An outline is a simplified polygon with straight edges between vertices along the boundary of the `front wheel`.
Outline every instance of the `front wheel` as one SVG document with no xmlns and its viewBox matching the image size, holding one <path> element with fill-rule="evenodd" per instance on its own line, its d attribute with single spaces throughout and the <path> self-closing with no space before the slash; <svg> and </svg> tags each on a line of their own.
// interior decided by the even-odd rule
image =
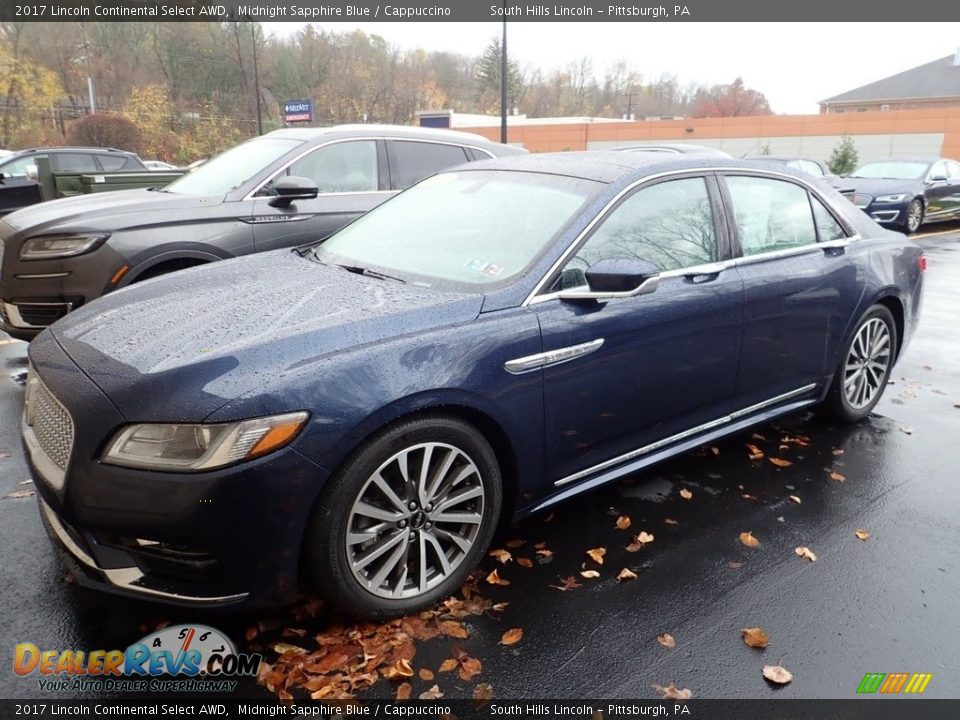
<svg viewBox="0 0 960 720">
<path fill-rule="evenodd" d="M 903 231 L 907 234 L 912 234 L 918 231 L 923 222 L 924 214 L 924 206 L 922 200 L 918 198 L 914 198 L 910 203 L 906 211 L 906 216 L 903 225 Z"/>
<path fill-rule="evenodd" d="M 897 329 L 891 312 L 882 305 L 874 305 L 859 322 L 835 372 L 831 386 L 824 403 L 824 409 L 836 419 L 846 422 L 855 422 L 869 415 L 881 398 L 894 363 L 897 344 Z"/>
<path fill-rule="evenodd" d="M 435 415 L 408 420 L 375 436 L 355 451 L 326 487 L 316 507 L 306 535 L 304 551 L 305 568 L 317 591 L 339 608 L 353 615 L 380 618 L 411 613 L 430 605 L 456 591 L 487 550 L 499 520 L 502 498 L 501 475 L 494 451 L 479 430 L 458 419 Z"/>
</svg>

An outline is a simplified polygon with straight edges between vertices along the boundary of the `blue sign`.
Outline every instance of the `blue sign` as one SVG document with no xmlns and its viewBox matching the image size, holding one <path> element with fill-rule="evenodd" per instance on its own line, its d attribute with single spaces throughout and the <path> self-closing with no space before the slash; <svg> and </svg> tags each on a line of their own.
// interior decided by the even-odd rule
<svg viewBox="0 0 960 720">
<path fill-rule="evenodd" d="M 285 101 L 283 105 L 284 115 L 284 121 L 289 123 L 292 122 L 313 122 L 313 101 L 308 98 L 303 100 L 297 100 Z"/>
</svg>

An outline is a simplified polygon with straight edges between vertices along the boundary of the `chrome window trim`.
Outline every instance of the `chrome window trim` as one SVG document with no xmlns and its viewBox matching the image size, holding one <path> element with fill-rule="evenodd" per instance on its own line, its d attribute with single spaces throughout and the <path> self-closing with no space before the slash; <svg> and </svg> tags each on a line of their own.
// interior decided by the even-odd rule
<svg viewBox="0 0 960 720">
<path fill-rule="evenodd" d="M 470 149 L 485 153 L 490 159 L 495 157 L 492 153 L 477 146 L 441 140 L 436 141 L 419 138 L 404 138 L 384 135 L 382 136 L 364 136 L 334 139 L 317 145 L 313 145 L 287 162 L 242 198 L 242 201 L 252 200 L 260 190 L 275 179 L 292 165 L 311 153 L 331 145 L 347 142 L 366 141 L 391 141 L 395 140 L 438 144 Z M 400 192 L 398 190 L 389 189 L 385 190 L 373 190 L 350 192 L 322 192 L 317 196 L 330 197 L 349 195 L 382 194 Z M 380 163 L 378 158 L 378 173 Z M 465 163 L 470 161 L 466 159 L 465 153 Z"/>
<path fill-rule="evenodd" d="M 555 366 L 592 353 L 600 349 L 604 342 L 603 337 L 589 342 L 548 351 L 510 360 L 504 363 L 504 369 L 508 372 L 516 375 L 547 367 Z"/>
<path fill-rule="evenodd" d="M 661 179 L 684 175 L 706 176 L 719 173 L 738 173 L 749 176 L 785 180 L 798 184 L 810 192 L 836 217 L 836 212 L 814 184 L 800 177 L 771 170 L 723 166 L 713 166 L 678 169 L 649 175 L 634 181 L 620 191 L 598 211 L 583 230 L 579 233 L 528 294 L 520 306 L 524 307 L 556 298 L 560 293 L 539 294 L 547 283 L 564 264 L 596 225 L 600 223 L 623 197 L 644 184 Z M 722 263 L 730 263 L 748 258 L 753 260 L 774 258 L 785 252 L 793 252 L 792 248 L 788 251 L 779 251 L 735 258 L 717 262 Z M 690 268 L 662 272 L 659 277 L 669 277 L 675 275 L 697 274 Z M 851 241 L 859 240 L 860 236 L 855 234 L 846 238 Z M 810 246 L 801 246 L 804 250 L 822 246 L 818 243 Z M 841 222 L 841 229 L 848 233 L 847 222 Z"/>
<path fill-rule="evenodd" d="M 654 442 L 610 459 L 567 476 L 554 482 L 555 487 L 560 487 L 619 465 L 698 434 L 721 426 L 769 407 L 810 392 L 818 386 L 815 382 L 776 396 L 739 410 L 731 412 L 727 415 Z"/>
</svg>

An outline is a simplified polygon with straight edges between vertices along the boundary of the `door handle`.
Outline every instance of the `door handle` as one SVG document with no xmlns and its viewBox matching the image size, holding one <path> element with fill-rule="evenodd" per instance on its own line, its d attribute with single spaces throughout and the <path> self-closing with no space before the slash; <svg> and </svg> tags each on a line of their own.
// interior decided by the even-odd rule
<svg viewBox="0 0 960 720">
<path fill-rule="evenodd" d="M 684 277 L 694 283 L 702 283 L 711 281 L 717 278 L 721 272 L 725 269 L 726 265 L 719 263 L 706 264 L 693 267 L 683 273 Z"/>
<path fill-rule="evenodd" d="M 823 242 L 818 244 L 826 256 L 831 257 L 839 256 L 845 254 L 845 249 L 850 242 L 850 238 L 841 238 L 841 239 Z"/>
</svg>

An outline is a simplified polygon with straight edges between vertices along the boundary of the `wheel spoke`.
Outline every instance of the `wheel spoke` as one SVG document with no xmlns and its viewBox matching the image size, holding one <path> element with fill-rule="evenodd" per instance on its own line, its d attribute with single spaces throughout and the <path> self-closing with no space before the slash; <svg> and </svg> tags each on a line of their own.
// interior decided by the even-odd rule
<svg viewBox="0 0 960 720">
<path fill-rule="evenodd" d="M 431 503 L 436 496 L 438 490 L 446 478 L 449 471 L 457 457 L 457 453 L 452 449 L 448 449 L 443 461 L 439 466 L 434 474 L 433 479 L 430 483 L 427 489 L 424 504 Z"/>
<path fill-rule="evenodd" d="M 379 588 L 391 572 L 396 569 L 403 556 L 408 549 L 407 547 L 409 543 L 405 542 L 406 538 L 401 534 L 400 539 L 400 544 L 396 545 L 393 551 L 377 572 L 370 580 L 370 586 L 374 588 Z"/>
<path fill-rule="evenodd" d="M 349 532 L 347 538 L 348 545 L 355 545 L 364 543 L 374 539 L 388 528 L 393 527 L 386 523 L 378 523 L 377 525 L 371 526 L 360 531 Z"/>
<path fill-rule="evenodd" d="M 378 520 L 390 522 L 396 522 L 404 518 L 404 513 L 375 506 L 363 501 L 359 501 L 354 507 L 354 513 Z"/>
<path fill-rule="evenodd" d="M 427 494 L 428 477 L 434 446 L 430 444 L 425 446 L 422 461 L 417 489 L 417 494 L 421 505 L 425 505 L 429 502 L 426 498 Z"/>
<path fill-rule="evenodd" d="M 465 553 L 472 547 L 472 543 L 459 535 L 449 532 L 443 528 L 435 527 L 433 528 L 434 534 L 447 540 L 455 544 Z"/>
<path fill-rule="evenodd" d="M 435 512 L 440 513 L 454 506 L 475 498 L 483 496 L 483 492 L 481 488 L 475 486 L 473 487 L 466 487 L 454 493 L 447 495 L 445 499 L 436 505 Z"/>
<path fill-rule="evenodd" d="M 438 513 L 433 516 L 433 521 L 439 523 L 439 522 L 448 523 L 480 524 L 482 518 L 479 513 L 465 512 L 453 513 Z"/>
<path fill-rule="evenodd" d="M 354 570 L 361 570 L 375 560 L 383 555 L 400 542 L 405 541 L 406 537 L 406 532 L 396 531 L 377 546 L 375 546 L 359 556 L 354 558 L 351 563 Z"/>
<path fill-rule="evenodd" d="M 427 544 L 432 546 L 437 557 L 441 564 L 441 571 L 444 576 L 448 575 L 451 571 L 452 567 L 442 547 L 436 537 L 428 531 L 420 531 L 421 536 L 423 536 Z"/>
<path fill-rule="evenodd" d="M 395 492 L 379 472 L 371 479 L 374 484 L 401 514 L 406 514 L 406 504 Z"/>
</svg>

